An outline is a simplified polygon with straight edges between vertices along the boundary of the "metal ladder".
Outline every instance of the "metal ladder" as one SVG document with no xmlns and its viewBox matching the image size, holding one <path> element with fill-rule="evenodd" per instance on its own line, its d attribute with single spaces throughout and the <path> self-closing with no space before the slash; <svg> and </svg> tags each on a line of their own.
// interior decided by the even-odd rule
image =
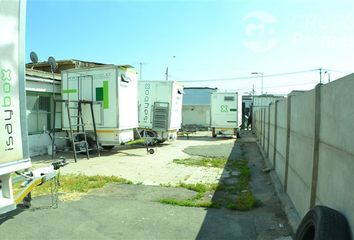
<svg viewBox="0 0 354 240">
<path fill-rule="evenodd" d="M 65 137 L 57 136 L 55 128 L 55 114 L 53 122 L 52 153 L 52 159 L 54 159 L 57 150 L 56 147 L 56 139 L 66 139 L 71 141 L 72 149 L 73 149 L 74 157 L 75 162 L 77 162 L 77 153 L 86 153 L 87 160 L 90 158 L 89 151 L 90 151 L 89 146 L 87 139 L 87 133 L 85 129 L 85 125 L 82 112 L 82 107 L 87 104 L 90 105 L 91 114 L 94 134 L 97 152 L 98 156 L 100 156 L 100 154 L 96 126 L 94 115 L 93 106 L 93 102 L 91 101 L 80 100 L 76 101 L 64 100 L 54 99 L 54 113 L 57 114 L 56 107 L 57 103 L 65 103 L 66 113 L 68 118 L 69 126 L 69 134 Z M 70 110 L 77 110 L 76 113 L 78 115 L 72 115 Z M 81 139 L 78 137 L 81 136 Z M 79 147 L 79 150 L 76 149 Z"/>
</svg>

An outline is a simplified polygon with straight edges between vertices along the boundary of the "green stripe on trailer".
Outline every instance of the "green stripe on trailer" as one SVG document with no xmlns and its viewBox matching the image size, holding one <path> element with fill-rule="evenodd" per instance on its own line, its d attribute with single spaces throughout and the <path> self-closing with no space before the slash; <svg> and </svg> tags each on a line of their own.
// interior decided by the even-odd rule
<svg viewBox="0 0 354 240">
<path fill-rule="evenodd" d="M 109 107 L 109 96 L 108 83 L 110 82 L 106 81 L 103 81 L 103 105 L 104 109 L 108 109 Z"/>
<path fill-rule="evenodd" d="M 238 110 L 236 109 L 230 109 L 230 112 L 236 112 Z"/>
<path fill-rule="evenodd" d="M 65 93 L 69 93 L 67 94 L 73 93 L 77 93 L 77 89 L 66 89 L 61 92 Z"/>
</svg>

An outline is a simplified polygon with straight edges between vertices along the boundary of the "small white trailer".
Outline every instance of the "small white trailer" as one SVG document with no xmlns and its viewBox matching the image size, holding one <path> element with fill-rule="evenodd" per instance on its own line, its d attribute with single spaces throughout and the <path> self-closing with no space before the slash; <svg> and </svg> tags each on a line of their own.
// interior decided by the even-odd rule
<svg viewBox="0 0 354 240">
<path fill-rule="evenodd" d="M 183 90 L 183 85 L 174 81 L 139 81 L 139 103 L 138 108 L 139 114 L 139 129 L 142 135 L 146 134 L 151 137 L 156 137 L 158 142 L 163 142 L 167 140 L 173 140 L 177 138 L 177 131 L 181 128 L 182 114 Z"/>
<path fill-rule="evenodd" d="M 138 127 L 137 73 L 134 68 L 128 65 L 108 65 L 99 67 L 73 69 L 62 71 L 62 99 L 70 102 L 81 101 L 93 101 L 93 109 L 97 132 L 98 141 L 101 146 L 107 149 L 113 148 L 115 145 L 119 145 L 134 140 L 134 129 Z M 91 110 L 89 106 L 83 106 L 82 111 L 83 118 L 85 119 L 85 127 L 87 131 L 93 131 L 93 124 L 91 114 Z M 67 104 L 63 103 L 62 108 L 63 131 L 70 129 L 67 111 Z M 72 111 L 70 115 L 77 114 L 74 106 L 71 110 L 69 104 L 69 111 Z"/>
<path fill-rule="evenodd" d="M 215 137 L 218 135 L 235 135 L 239 137 L 239 127 L 242 123 L 242 96 L 236 92 L 215 92 L 211 94 L 211 118 L 212 136 Z"/>
</svg>

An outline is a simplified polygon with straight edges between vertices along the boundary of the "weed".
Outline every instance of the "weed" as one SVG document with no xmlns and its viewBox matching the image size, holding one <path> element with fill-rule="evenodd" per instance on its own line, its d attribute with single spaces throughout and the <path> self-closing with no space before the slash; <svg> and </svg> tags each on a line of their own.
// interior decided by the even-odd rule
<svg viewBox="0 0 354 240">
<path fill-rule="evenodd" d="M 86 193 L 90 190 L 104 187 L 108 183 L 132 184 L 132 182 L 123 178 L 115 176 L 102 176 L 98 175 L 92 176 L 87 176 L 82 174 L 76 175 L 71 174 L 69 175 L 64 175 L 60 176 L 60 183 L 59 192 L 66 193 Z M 51 194 L 51 186 L 52 182 L 48 181 L 42 185 L 35 188 L 32 192 L 32 196 L 36 196 L 45 195 Z M 14 186 L 17 193 L 21 190 L 19 184 Z"/>
<path fill-rule="evenodd" d="M 196 201 L 193 199 L 180 200 L 171 198 L 168 198 L 164 199 L 159 199 L 159 202 L 165 204 L 181 206 L 190 207 L 204 207 L 209 208 L 207 207 L 212 207 L 213 205 L 212 201 L 209 200 L 205 201 Z"/>
<path fill-rule="evenodd" d="M 232 160 L 228 163 L 228 167 L 234 170 L 236 169 L 240 172 L 237 183 L 233 185 L 229 185 L 224 183 L 216 184 L 201 184 L 203 183 L 191 184 L 181 183 L 176 186 L 188 189 L 196 192 L 196 195 L 192 198 L 182 200 L 171 198 L 157 200 L 161 203 L 180 206 L 193 207 L 221 208 L 222 206 L 231 210 L 246 211 L 261 206 L 261 202 L 255 198 L 251 191 L 250 183 L 251 175 L 247 160 Z M 219 191 L 223 192 L 228 196 L 219 197 L 219 199 L 207 200 L 202 200 L 205 196 L 207 192 L 214 192 Z M 196 165 L 196 159 L 190 158 L 192 159 L 174 160 L 174 162 L 179 163 L 190 161 L 187 165 Z M 199 158 L 198 164 L 204 164 Z M 237 194 L 237 197 L 231 197 L 232 194 Z"/>
<path fill-rule="evenodd" d="M 201 158 L 196 158 L 178 159 L 174 159 L 173 162 L 177 164 L 182 164 L 188 166 L 197 166 L 206 167 L 223 168 L 225 165 L 227 161 L 227 159 L 226 158 L 214 157 L 205 157 Z"/>
</svg>

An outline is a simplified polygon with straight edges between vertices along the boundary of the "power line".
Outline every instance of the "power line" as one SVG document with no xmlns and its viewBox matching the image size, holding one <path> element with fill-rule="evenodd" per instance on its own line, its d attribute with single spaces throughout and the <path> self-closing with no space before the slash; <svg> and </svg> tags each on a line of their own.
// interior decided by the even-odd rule
<svg viewBox="0 0 354 240">
<path fill-rule="evenodd" d="M 308 82 L 310 83 L 305 83 L 291 84 L 275 85 L 266 87 L 265 89 L 273 89 L 278 88 L 291 87 L 302 86 L 314 84 L 314 85 L 318 83 L 316 82 Z M 234 91 L 245 91 L 251 89 L 249 88 L 241 88 L 237 89 L 231 89 Z M 260 90 L 260 88 L 254 88 L 254 90 Z"/>
<path fill-rule="evenodd" d="M 224 81 L 229 81 L 240 80 L 255 79 L 260 77 L 258 76 L 245 76 L 243 77 L 224 78 L 214 79 L 205 79 L 187 80 L 181 80 L 178 82 L 183 82 L 187 83 L 194 82 L 205 82 Z M 299 71 L 294 72 L 290 72 L 273 74 L 264 75 L 263 77 L 266 78 L 272 77 L 276 77 L 290 75 L 300 74 L 304 73 L 308 73 L 318 71 L 318 69 L 313 69 L 309 70 Z"/>
</svg>

